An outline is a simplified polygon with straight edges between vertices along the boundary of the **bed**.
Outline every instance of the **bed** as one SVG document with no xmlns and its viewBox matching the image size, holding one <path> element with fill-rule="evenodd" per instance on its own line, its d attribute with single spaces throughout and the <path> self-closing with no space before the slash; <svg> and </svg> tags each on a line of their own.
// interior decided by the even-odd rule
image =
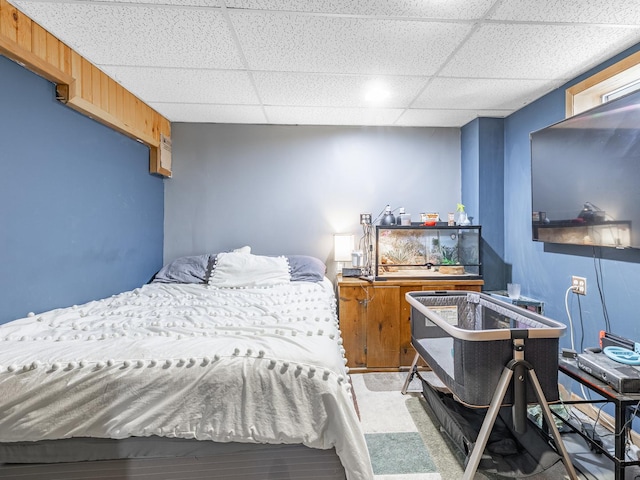
<svg viewBox="0 0 640 480">
<path fill-rule="evenodd" d="M 337 321 L 334 288 L 324 276 L 324 265 L 316 258 L 304 256 L 258 256 L 244 250 L 177 259 L 161 270 L 150 284 L 109 298 L 29 316 L 0 326 L 0 460 L 0 478 L 32 474 L 32 478 L 52 478 L 52 472 L 60 471 L 60 478 L 92 478 L 91 467 L 103 472 L 102 478 L 233 478 L 323 478 L 372 479 L 371 464 L 354 403 Z"/>
</svg>

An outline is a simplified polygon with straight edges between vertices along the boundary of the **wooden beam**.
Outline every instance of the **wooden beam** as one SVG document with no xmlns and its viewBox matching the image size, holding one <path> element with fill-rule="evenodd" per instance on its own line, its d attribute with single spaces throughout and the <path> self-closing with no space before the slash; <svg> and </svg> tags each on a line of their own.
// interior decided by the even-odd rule
<svg viewBox="0 0 640 480">
<path fill-rule="evenodd" d="M 54 83 L 61 83 L 70 84 L 75 80 L 71 76 L 37 56 L 30 51 L 28 51 L 19 46 L 16 42 L 12 42 L 0 34 L 0 53 L 28 69 L 48 80 Z"/>
<path fill-rule="evenodd" d="M 91 63 L 10 4 L 5 0 L 0 0 L 0 53 L 46 79 L 56 84 L 56 98 L 70 107 L 114 129 L 147 145 L 150 150 L 150 173 L 171 177 L 170 162 L 170 144 L 171 126 L 169 121 L 120 85 Z M 167 158 L 167 143 L 169 147 Z"/>
<path fill-rule="evenodd" d="M 159 146 L 159 140 L 152 136 L 137 130 L 136 135 L 132 135 L 131 128 L 120 119 L 107 113 L 99 106 L 76 95 L 64 102 L 69 106 L 91 118 L 112 128 L 126 135 L 134 138 L 149 146 Z"/>
</svg>

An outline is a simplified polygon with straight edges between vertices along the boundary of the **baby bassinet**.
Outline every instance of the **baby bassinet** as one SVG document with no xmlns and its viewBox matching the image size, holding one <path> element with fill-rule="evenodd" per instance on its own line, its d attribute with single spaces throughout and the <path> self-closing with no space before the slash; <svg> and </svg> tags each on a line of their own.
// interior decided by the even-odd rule
<svg viewBox="0 0 640 480">
<path fill-rule="evenodd" d="M 567 471 L 572 478 L 577 478 L 552 417 L 547 403 L 559 400 L 558 381 L 558 350 L 559 338 L 567 330 L 565 325 L 531 311 L 514 306 L 482 293 L 461 291 L 429 292 L 407 292 L 406 298 L 411 307 L 412 344 L 417 352 L 409 377 L 415 373 L 418 358 L 422 357 L 459 403 L 472 407 L 489 407 L 468 461 L 464 478 L 472 478 L 477 468 L 500 409 L 512 405 L 514 430 L 522 434 L 526 429 L 526 409 L 528 403 L 538 403 L 541 407 Z M 427 401 L 436 397 L 425 394 Z"/>
</svg>

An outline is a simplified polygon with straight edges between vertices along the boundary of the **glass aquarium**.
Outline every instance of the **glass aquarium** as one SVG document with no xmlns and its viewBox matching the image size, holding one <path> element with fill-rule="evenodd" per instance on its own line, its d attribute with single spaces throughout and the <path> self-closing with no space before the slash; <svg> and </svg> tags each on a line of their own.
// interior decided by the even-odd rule
<svg viewBox="0 0 640 480">
<path fill-rule="evenodd" d="M 427 226 L 417 225 L 415 226 L 376 226 L 376 254 L 375 277 L 380 278 L 443 278 L 450 277 L 472 279 L 482 279 L 480 252 L 481 226 Z"/>
</svg>

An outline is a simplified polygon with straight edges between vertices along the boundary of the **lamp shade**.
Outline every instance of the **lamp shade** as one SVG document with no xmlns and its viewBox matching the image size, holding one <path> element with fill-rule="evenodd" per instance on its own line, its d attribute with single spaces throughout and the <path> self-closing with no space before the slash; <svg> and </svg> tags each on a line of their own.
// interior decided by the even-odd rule
<svg viewBox="0 0 640 480">
<path fill-rule="evenodd" d="M 354 244 L 354 235 L 350 234 L 334 234 L 334 261 L 339 262 L 350 262 Z"/>
</svg>

